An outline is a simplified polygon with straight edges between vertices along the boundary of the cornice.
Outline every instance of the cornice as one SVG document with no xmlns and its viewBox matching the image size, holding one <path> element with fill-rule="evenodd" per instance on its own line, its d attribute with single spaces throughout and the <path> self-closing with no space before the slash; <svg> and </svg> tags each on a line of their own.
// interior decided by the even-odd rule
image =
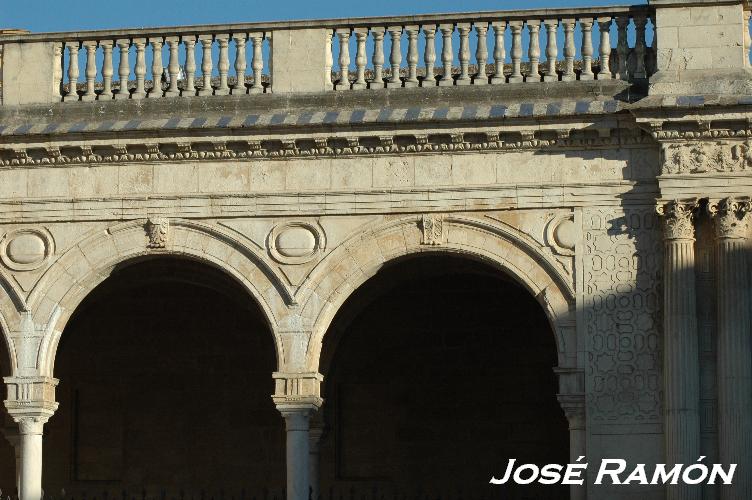
<svg viewBox="0 0 752 500">
<path fill-rule="evenodd" d="M 423 134 L 379 134 L 323 137 L 315 136 L 291 139 L 272 136 L 265 138 L 218 140 L 200 136 L 190 141 L 159 140 L 111 145 L 95 145 L 77 142 L 67 144 L 0 147 L 0 167 L 146 162 L 191 161 L 333 157 L 344 157 L 438 153 L 491 152 L 537 150 L 607 148 L 653 144 L 651 137 L 638 129 L 600 130 L 563 129 L 553 130 L 536 130 L 532 129 L 512 132 L 496 131 L 472 132 L 439 132 Z"/>
</svg>

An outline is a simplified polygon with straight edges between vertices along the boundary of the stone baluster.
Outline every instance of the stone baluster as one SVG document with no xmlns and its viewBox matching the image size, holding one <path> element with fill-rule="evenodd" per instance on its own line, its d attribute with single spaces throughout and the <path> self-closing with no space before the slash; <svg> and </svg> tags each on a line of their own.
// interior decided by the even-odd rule
<svg viewBox="0 0 752 500">
<path fill-rule="evenodd" d="M 350 28 L 337 28 L 335 32 L 339 40 L 339 56 L 338 60 L 340 73 L 340 77 L 339 82 L 336 86 L 337 90 L 349 90 L 350 88 L 349 72 L 350 58 L 349 48 L 350 32 Z"/>
<path fill-rule="evenodd" d="M 136 48 L 136 62 L 134 68 L 134 73 L 136 77 L 136 87 L 131 96 L 132 99 L 140 99 L 146 97 L 145 84 L 146 69 L 145 56 L 146 38 L 137 38 L 132 40 Z"/>
<path fill-rule="evenodd" d="M 699 456 L 700 448 L 699 399 L 699 345 L 697 324 L 693 214 L 697 207 L 697 200 L 680 200 L 659 204 L 656 211 L 664 217 L 664 298 L 663 302 L 664 340 L 664 409 L 666 462 L 670 465 L 693 463 Z M 680 484 L 667 486 L 667 500 L 701 500 L 701 490 L 693 485 Z"/>
<path fill-rule="evenodd" d="M 383 77 L 383 67 L 385 60 L 384 55 L 383 44 L 385 31 L 385 27 L 372 27 L 371 32 L 374 44 L 372 61 L 374 69 L 374 74 L 371 86 L 373 88 L 383 88 L 384 84 Z"/>
<path fill-rule="evenodd" d="M 356 38 L 356 56 L 355 60 L 356 66 L 356 80 L 352 85 L 352 89 L 366 89 L 368 85 L 365 76 L 367 62 L 366 44 L 368 36 L 368 27 L 360 27 L 353 30 Z"/>
<path fill-rule="evenodd" d="M 217 66 L 219 77 L 219 82 L 217 87 L 214 92 L 215 95 L 230 95 L 230 88 L 228 82 L 228 77 L 230 65 L 229 60 L 229 34 L 218 34 L 214 35 L 219 47 L 218 63 Z"/>
<path fill-rule="evenodd" d="M 436 26 L 432 25 L 428 26 L 423 26 L 423 31 L 425 39 L 424 61 L 425 63 L 425 75 L 422 82 L 422 86 L 435 86 L 436 84 L 434 73 L 435 63 L 436 59 L 435 42 Z"/>
<path fill-rule="evenodd" d="M 196 95 L 195 81 L 196 67 L 195 53 L 196 39 L 195 35 L 189 35 L 187 36 L 183 36 L 182 39 L 185 49 L 186 54 L 185 63 L 185 82 L 183 90 L 183 96 L 192 96 Z"/>
<path fill-rule="evenodd" d="M 64 45 L 61 43 L 55 43 L 53 46 L 53 81 L 55 89 L 57 90 L 62 100 L 64 96 L 65 92 L 63 88 L 63 63 Z M 2 51 L 0 50 L 0 55 L 2 57 Z M 0 97 L 2 96 L 2 92 L 0 92 Z M 3 100 L 0 98 L 0 104 Z M 2 62 L 0 57 L 0 62 Z"/>
<path fill-rule="evenodd" d="M 610 29 L 612 22 L 612 18 L 610 16 L 598 18 L 598 22 L 600 35 L 599 53 L 600 57 L 600 70 L 597 76 L 598 80 L 612 79 L 612 75 L 609 66 L 609 61 L 611 52 Z"/>
<path fill-rule="evenodd" d="M 580 80 L 594 80 L 594 75 L 592 71 L 592 60 L 593 54 L 592 35 L 593 19 L 589 18 L 580 18 L 580 24 L 582 31 L 582 43 L 581 48 L 582 62 L 582 66 L 580 74 Z"/>
<path fill-rule="evenodd" d="M 152 85 L 148 95 L 150 98 L 163 96 L 162 81 L 162 77 L 164 73 L 164 69 L 162 57 L 163 40 L 162 37 L 158 37 L 149 39 L 152 49 L 152 65 L 151 69 L 152 75 Z"/>
<path fill-rule="evenodd" d="M 164 94 L 167 97 L 176 97 L 180 95 L 180 90 L 178 86 L 178 82 L 180 70 L 179 61 L 179 48 L 180 38 L 175 36 L 171 37 L 166 37 L 164 42 L 168 45 L 169 57 L 167 70 L 169 77 L 169 85 Z"/>
<path fill-rule="evenodd" d="M 506 25 L 506 21 L 495 21 L 491 23 L 491 25 L 494 31 L 494 49 L 493 53 L 495 70 L 490 82 L 493 84 L 498 84 L 505 83 L 506 80 L 504 72 L 505 59 L 506 57 L 504 41 L 504 36 Z"/>
<path fill-rule="evenodd" d="M 64 102 L 73 101 L 78 101 L 79 97 L 77 87 L 79 76 L 79 57 L 78 57 L 80 42 L 76 41 L 65 42 L 65 45 L 68 50 L 69 57 L 68 70 L 67 74 L 69 87 L 68 91 L 63 98 Z"/>
<path fill-rule="evenodd" d="M 112 92 L 112 78 L 114 74 L 112 54 L 114 44 L 111 40 L 99 42 L 103 52 L 102 74 L 103 80 L 103 88 L 98 98 L 100 100 L 109 100 L 113 98 Z"/>
<path fill-rule="evenodd" d="M 249 93 L 260 93 L 264 92 L 262 80 L 263 62 L 263 56 L 262 47 L 264 36 L 260 31 L 256 33 L 250 33 L 248 38 L 252 41 L 253 49 L 253 55 L 251 67 L 253 72 L 253 81 L 252 86 L 248 89 Z M 331 65 L 329 68 L 329 75 L 331 72 Z"/>
<path fill-rule="evenodd" d="M 400 67 L 402 58 L 401 51 L 401 46 L 402 26 L 391 26 L 386 29 L 390 33 L 391 41 L 390 61 L 391 71 L 391 75 L 387 85 L 388 88 L 402 86 L 402 82 L 400 78 Z"/>
<path fill-rule="evenodd" d="M 408 67 L 407 75 L 404 84 L 405 87 L 416 87 L 419 85 L 419 81 L 417 77 L 418 51 L 418 36 L 420 29 L 418 25 L 411 25 L 404 28 L 408 38 L 408 47 L 406 60 Z"/>
<path fill-rule="evenodd" d="M 618 33 L 617 46 L 618 64 L 617 75 L 620 80 L 629 80 L 628 69 L 628 57 L 629 53 L 628 38 L 628 32 L 629 18 L 627 15 L 623 15 L 616 18 L 616 21 Z"/>
<path fill-rule="evenodd" d="M 236 82 L 230 91 L 234 95 L 241 95 L 246 93 L 247 89 L 245 83 L 246 70 L 247 66 L 246 59 L 246 47 L 247 33 L 234 33 L 232 36 L 236 49 L 234 65 L 236 76 Z"/>
<path fill-rule="evenodd" d="M 86 90 L 81 99 L 83 101 L 91 101 L 96 100 L 97 96 L 95 89 L 95 83 L 97 74 L 96 57 L 96 51 L 98 45 L 96 41 L 86 41 L 82 44 L 86 51 L 86 70 L 85 74 L 86 80 Z"/>
<path fill-rule="evenodd" d="M 202 86 L 198 92 L 198 96 L 208 96 L 213 94 L 213 90 L 211 82 L 211 77 L 213 68 L 212 53 L 213 37 L 210 33 L 206 35 L 199 35 L 198 39 L 201 43 L 202 47 L 202 61 L 201 65 L 202 77 Z"/>
<path fill-rule="evenodd" d="M 325 53 L 325 58 L 324 71 L 325 81 L 331 84 L 333 89 L 335 88 L 333 78 L 332 72 L 333 64 L 333 56 L 332 52 L 333 48 L 332 42 L 334 34 L 334 32 L 330 30 L 326 30 L 324 35 Z"/>
<path fill-rule="evenodd" d="M 750 297 L 748 253 L 750 213 L 752 206 L 748 199 L 726 198 L 708 203 L 710 215 L 715 219 L 716 239 L 717 314 L 717 353 L 718 419 L 720 464 L 737 464 L 737 471 L 732 485 L 723 485 L 720 490 L 722 500 L 739 500 L 752 498 L 752 476 L 749 472 L 752 465 L 752 366 L 752 332 L 750 328 Z"/>
<path fill-rule="evenodd" d="M 512 32 L 512 45 L 510 53 L 512 65 L 512 72 L 508 78 L 509 83 L 516 83 L 523 82 L 524 78 L 521 72 L 522 46 L 522 39 L 521 35 L 523 26 L 523 21 L 509 21 L 509 27 Z"/>
<path fill-rule="evenodd" d="M 558 56 L 558 49 L 556 40 L 558 25 L 558 19 L 548 19 L 544 21 L 547 34 L 546 43 L 546 66 L 545 73 L 543 77 L 544 82 L 558 81 L 558 75 L 556 69 L 556 64 Z"/>
<path fill-rule="evenodd" d="M 130 98 L 130 93 L 128 85 L 130 74 L 129 52 L 130 48 L 130 39 L 120 39 L 116 41 L 116 43 L 119 49 L 119 62 L 118 66 L 119 84 L 119 90 L 114 96 L 115 99 L 126 99 Z"/>
<path fill-rule="evenodd" d="M 458 53 L 458 57 L 460 66 L 460 74 L 456 81 L 456 85 L 468 85 L 472 83 L 469 73 L 470 52 L 469 45 L 469 34 L 472 26 L 471 23 L 458 23 L 457 28 L 459 32 L 460 44 Z"/>
<path fill-rule="evenodd" d="M 475 23 L 475 28 L 477 37 L 476 60 L 478 70 L 473 79 L 473 84 L 478 85 L 484 85 L 488 83 L 488 77 L 486 73 L 486 68 L 488 56 L 487 34 L 488 30 L 488 24 L 485 22 Z"/>
<path fill-rule="evenodd" d="M 743 34 L 744 46 L 744 58 L 745 64 L 748 68 L 750 65 L 750 52 L 752 45 L 752 35 L 749 28 L 745 28 Z M 752 11 L 746 10 L 745 8 L 744 15 L 744 27 L 750 27 L 750 20 L 752 17 Z M 654 38 L 652 46 L 657 48 L 656 38 L 654 34 Z M 653 24 L 655 28 L 655 20 L 653 17 Z"/>
<path fill-rule="evenodd" d="M 443 71 L 442 76 L 438 83 L 439 86 L 451 86 L 455 84 L 452 77 L 453 52 L 452 43 L 452 37 L 454 30 L 454 24 L 442 24 L 438 26 L 442 34 L 442 59 Z"/>
<path fill-rule="evenodd" d="M 647 17 L 643 14 L 638 14 L 634 16 L 636 36 L 635 47 L 635 69 L 634 78 L 639 79 L 647 78 L 645 61 L 646 57 L 646 31 Z"/>
<path fill-rule="evenodd" d="M 576 80 L 576 74 L 574 68 L 574 58 L 576 53 L 574 35 L 575 23 L 575 19 L 562 19 L 562 23 L 564 34 L 564 46 L 563 50 L 564 60 L 564 67 L 561 78 L 562 81 L 571 81 Z"/>
<path fill-rule="evenodd" d="M 529 46 L 528 55 L 530 62 L 530 71 L 526 77 L 526 82 L 540 82 L 539 65 L 540 57 L 541 53 L 540 48 L 540 20 L 529 20 L 527 23 L 529 34 Z"/>
</svg>

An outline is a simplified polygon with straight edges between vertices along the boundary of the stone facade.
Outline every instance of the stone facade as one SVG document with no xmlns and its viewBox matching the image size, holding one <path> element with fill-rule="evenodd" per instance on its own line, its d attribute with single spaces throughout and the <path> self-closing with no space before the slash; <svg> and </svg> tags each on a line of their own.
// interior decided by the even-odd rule
<svg viewBox="0 0 752 500">
<path fill-rule="evenodd" d="M 281 487 L 295 500 L 337 482 L 375 481 L 407 489 L 403 469 L 419 471 L 421 452 L 430 453 L 435 468 L 452 459 L 431 429 L 452 432 L 437 399 L 450 397 L 498 438 L 499 448 L 542 462 L 623 457 L 630 463 L 693 463 L 702 455 L 740 467 L 734 486 L 594 486 L 537 492 L 543 498 L 750 499 L 752 380 L 748 258 L 752 155 L 748 12 L 746 3 L 658 1 L 644 6 L 426 16 L 218 26 L 64 34 L 11 34 L 1 37 L 3 96 L 0 116 L 0 324 L 8 354 L 0 360 L 7 390 L 5 434 L 13 447 L 0 448 L 0 458 L 8 461 L 0 481 L 17 483 L 22 500 L 40 500 L 43 487 L 85 486 L 91 480 L 145 485 L 158 468 L 182 470 L 172 487 L 203 473 L 213 482 L 232 477 L 205 456 L 186 462 L 184 456 L 221 449 L 230 462 Z M 151 453 L 150 460 L 129 468 L 130 452 L 169 441 L 123 438 L 170 412 L 190 391 L 155 397 L 182 381 L 203 394 L 218 426 L 231 427 L 228 412 L 238 411 L 237 441 L 255 443 L 253 457 L 244 457 L 216 427 L 180 459 Z M 458 331 L 477 336 L 480 347 L 453 346 L 471 361 L 440 361 L 446 344 L 412 346 L 400 336 L 425 330 L 447 340 Z M 168 318 L 180 302 L 194 315 L 213 311 L 218 320 L 177 321 L 187 340 L 149 340 L 148 331 L 178 332 Z M 490 380 L 509 384 L 485 411 L 462 393 L 464 382 L 477 389 Z M 486 482 L 510 457 L 488 450 L 477 467 Z M 219 379 L 200 376 L 216 357 L 230 365 Z M 474 286 L 484 291 L 449 303 L 441 298 Z M 371 399 L 392 421 L 368 420 Z M 508 319 L 475 322 L 467 312 Z M 455 304 L 465 304 L 440 322 L 433 319 Z M 646 31 L 654 26 L 661 36 L 648 47 Z M 422 309 L 414 315 L 400 306 L 411 299 Z M 512 321 L 516 311 L 528 311 L 529 323 Z M 97 337 L 97 327 L 119 333 L 111 339 Z M 347 445 L 373 429 L 362 447 Z M 129 324 L 130 309 L 149 311 Z M 184 422 L 208 425 L 193 413 Z M 470 38 L 484 40 L 471 55 Z M 519 499 L 533 490 L 504 492 Z M 213 341 L 213 328 L 230 337 Z M 465 462 L 456 472 L 473 476 Z M 532 36 L 523 48 L 521 30 Z M 134 415 L 134 400 L 146 407 Z"/>
</svg>

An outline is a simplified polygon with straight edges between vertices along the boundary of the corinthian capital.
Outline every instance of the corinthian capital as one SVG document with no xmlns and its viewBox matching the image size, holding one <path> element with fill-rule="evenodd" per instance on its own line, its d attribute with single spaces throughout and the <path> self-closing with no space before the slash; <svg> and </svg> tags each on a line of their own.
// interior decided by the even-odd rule
<svg viewBox="0 0 752 500">
<path fill-rule="evenodd" d="M 668 240 L 682 239 L 689 240 L 694 239 L 694 230 L 693 223 L 694 213 L 698 205 L 698 199 L 689 199 L 687 200 L 673 200 L 666 202 L 659 202 L 656 208 L 657 213 L 664 217 L 664 237 Z"/>
<path fill-rule="evenodd" d="M 749 214 L 752 209 L 752 204 L 747 197 L 741 198 L 734 198 L 729 197 L 718 200 L 710 200 L 708 204 L 708 210 L 712 218 L 715 219 L 716 238 L 746 238 L 748 233 L 749 221 Z"/>
</svg>

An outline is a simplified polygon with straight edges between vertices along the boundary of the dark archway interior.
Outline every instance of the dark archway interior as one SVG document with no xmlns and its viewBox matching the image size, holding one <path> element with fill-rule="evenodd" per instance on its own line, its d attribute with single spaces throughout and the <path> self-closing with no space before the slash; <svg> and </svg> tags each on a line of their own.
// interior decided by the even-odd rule
<svg viewBox="0 0 752 500">
<path fill-rule="evenodd" d="M 566 486 L 526 487 L 488 486 L 491 475 L 502 476 L 509 459 L 514 458 L 523 463 L 568 463 L 568 425 L 556 399 L 557 383 L 552 369 L 557 361 L 554 337 L 542 308 L 528 291 L 499 271 L 478 262 L 446 256 L 422 256 L 389 265 L 372 278 L 351 297 L 337 315 L 324 342 L 322 360 L 325 379 L 321 467 L 322 493 L 383 490 L 385 494 L 443 498 L 458 494 L 460 498 L 568 499 Z"/>
<path fill-rule="evenodd" d="M 269 397 L 274 392 L 271 374 L 276 368 L 273 338 L 256 303 L 239 284 L 217 269 L 190 260 L 161 258 L 141 261 L 119 268 L 87 297 L 66 326 L 57 355 L 55 373 L 60 380 L 58 391 L 59 410 L 45 427 L 44 487 L 46 491 L 97 494 L 107 491 L 119 497 L 125 489 L 132 497 L 145 489 L 152 496 L 164 489 L 171 497 L 225 494 L 229 496 L 250 495 L 267 488 L 281 490 L 284 484 L 284 423 Z"/>
<path fill-rule="evenodd" d="M 3 433 L 3 429 L 14 433 L 17 427 L 8 414 L 2 401 L 6 399 L 6 391 L 5 384 L 2 384 L 0 406 L 0 490 L 6 494 L 14 492 L 16 487 L 15 470 L 15 452 L 10 442 L 6 440 Z M 0 337 L 0 377 L 5 377 L 11 375 L 10 359 L 6 343 L 4 339 Z M 5 334 L 0 330 L 0 336 Z"/>
</svg>

